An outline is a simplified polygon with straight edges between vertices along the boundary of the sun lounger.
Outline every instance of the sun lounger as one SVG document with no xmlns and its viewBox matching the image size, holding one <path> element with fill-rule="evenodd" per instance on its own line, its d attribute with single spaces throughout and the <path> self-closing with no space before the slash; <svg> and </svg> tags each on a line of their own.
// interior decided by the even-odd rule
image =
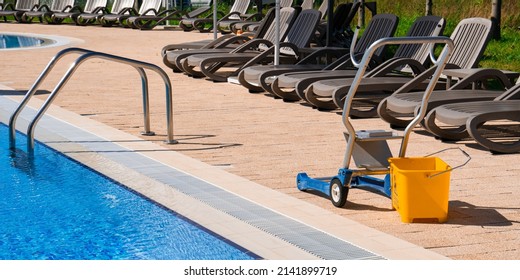
<svg viewBox="0 0 520 280">
<path fill-rule="evenodd" d="M 50 21 L 50 17 L 53 13 L 58 12 L 66 12 L 72 8 L 74 4 L 74 0 L 53 0 L 50 5 L 44 4 L 40 5 L 37 10 L 33 10 L 29 11 L 23 13 L 22 17 L 22 21 L 27 23 L 31 22 L 36 18 L 41 22 L 47 21 L 46 22 Z"/>
<path fill-rule="evenodd" d="M 360 57 L 372 43 L 379 39 L 387 37 L 392 37 L 397 27 L 398 21 L 398 17 L 390 14 L 378 14 L 372 18 L 359 41 L 354 40 L 350 49 L 350 53 L 336 61 L 319 69 L 307 68 L 304 63 L 300 63 L 293 69 L 289 69 L 281 74 L 271 73 L 265 72 L 256 79 L 265 90 L 287 101 L 296 101 L 302 99 L 298 94 L 298 89 L 300 85 L 321 79 L 321 77 L 328 78 L 331 74 L 329 69 L 334 69 L 343 65 L 347 68 L 349 72 L 353 72 L 357 71 L 352 62 L 352 57 Z M 382 61 L 382 56 L 385 52 L 385 48 L 379 48 L 375 54 L 375 65 Z"/>
<path fill-rule="evenodd" d="M 425 117 L 425 126 L 431 133 L 444 140 L 459 140 L 470 137 L 482 146 L 494 153 L 520 153 L 520 82 L 516 85 L 491 101 L 481 101 L 465 102 L 443 105 L 435 108 Z M 444 126 L 438 123 L 444 123 Z"/>
<path fill-rule="evenodd" d="M 87 0 L 85 4 L 84 9 L 77 5 L 73 7 L 69 10 L 65 12 L 56 12 L 51 15 L 49 23 L 57 24 L 62 23 L 66 19 L 70 19 L 76 22 L 76 18 L 81 14 L 90 13 L 99 13 L 102 9 L 106 8 L 107 0 Z"/>
<path fill-rule="evenodd" d="M 99 19 L 107 15 L 114 15 L 118 16 L 123 15 L 129 12 L 133 8 L 135 0 L 114 0 L 111 10 L 109 12 L 108 8 L 104 7 L 100 9 L 94 13 L 83 13 L 74 18 L 77 25 L 82 25 L 82 26 L 99 22 Z"/>
<path fill-rule="evenodd" d="M 160 11 L 157 13 L 149 13 L 145 15 L 133 16 L 126 20 L 127 27 L 143 30 L 150 30 L 161 24 L 165 23 L 171 20 L 181 20 L 187 18 L 196 18 L 210 10 L 209 4 L 207 5 L 201 6 L 196 9 L 186 13 L 182 11 L 174 9 L 169 9 Z"/>
<path fill-rule="evenodd" d="M 441 105 L 462 102 L 490 100 L 494 99 L 504 91 L 498 90 L 475 89 L 475 84 L 481 84 L 491 80 L 500 82 L 503 88 L 507 89 L 513 86 L 512 80 L 517 79 L 520 73 L 516 72 L 493 69 L 471 68 L 473 69 L 463 69 L 445 70 L 445 73 L 461 72 L 460 76 L 466 77 L 458 82 L 448 90 L 437 90 L 432 92 L 429 99 L 427 112 Z M 422 92 L 402 92 L 398 90 L 383 100 L 379 103 L 377 110 L 379 117 L 387 122 L 394 128 L 402 128 L 407 126 L 417 110 L 421 103 Z"/>
<path fill-rule="evenodd" d="M 1 6 L 3 7 L 0 11 L 0 18 L 2 18 L 2 16 L 7 23 L 7 17 L 9 16 L 13 16 L 17 22 L 23 22 L 23 20 L 22 15 L 26 12 L 31 11 L 35 11 L 38 9 L 39 5 L 39 0 L 19 0 L 14 3 L 8 3 Z"/>
<path fill-rule="evenodd" d="M 376 108 L 381 100 L 401 88 L 405 91 L 416 90 L 424 90 L 434 69 L 430 69 L 416 76 L 406 75 L 396 75 L 392 73 L 383 73 L 364 78 L 359 86 L 357 95 L 358 101 L 365 100 L 364 104 L 367 107 L 362 110 L 352 109 L 351 112 L 353 116 L 362 117 L 371 117 L 376 116 Z M 448 62 L 447 69 L 454 68 L 469 69 L 475 67 L 484 51 L 488 41 L 491 28 L 491 21 L 483 18 L 469 18 L 461 21 L 455 29 L 451 37 L 455 44 L 455 48 Z M 308 102 L 319 108 L 328 109 L 333 109 L 332 104 L 336 105 L 336 108 L 343 108 L 343 101 L 345 96 L 348 92 L 353 78 L 344 78 L 318 81 L 310 85 L 306 90 L 305 95 Z M 437 82 L 437 89 L 446 88 L 446 82 Z"/>
<path fill-rule="evenodd" d="M 228 28 L 229 28 L 232 33 L 236 34 L 240 33 L 241 34 L 245 32 L 254 32 L 257 27 L 259 26 L 260 22 L 260 20 L 241 20 L 239 21 L 235 21 L 230 24 Z M 291 0 L 281 0 L 280 3 L 280 8 L 288 7 L 292 7 L 293 1 Z M 254 26 L 255 28 L 252 27 Z M 247 29 L 250 28 L 252 29 Z"/>
<path fill-rule="evenodd" d="M 189 18 L 181 19 L 179 23 L 179 27 L 186 31 L 197 30 L 201 32 L 208 32 L 212 30 L 213 26 L 213 15 L 209 15 L 204 18 L 197 18 L 193 17 Z M 236 0 L 233 4 L 228 14 L 220 17 L 217 23 L 217 28 L 220 20 L 231 20 L 229 19 L 238 20 L 242 20 L 241 16 L 245 15 L 250 4 L 250 0 Z"/>
<path fill-rule="evenodd" d="M 241 45 L 250 41 L 264 38 L 269 40 L 273 38 L 275 30 L 273 26 L 273 22 L 275 15 L 275 9 L 271 8 L 267 13 L 262 22 L 260 27 L 251 38 L 249 34 L 233 35 L 232 34 L 224 35 L 214 40 L 209 40 L 167 45 L 162 49 L 163 57 L 163 62 L 175 72 L 182 72 L 182 61 L 187 57 L 194 54 L 207 53 L 214 53 L 218 52 L 225 53 L 229 53 Z M 284 19 L 286 24 L 292 24 L 297 14 L 297 10 L 293 8 L 290 7 L 286 8 L 282 8 L 280 12 L 280 17 Z M 288 28 L 282 28 L 281 31 L 288 30 Z M 281 36 L 285 36 L 283 32 Z"/>
<path fill-rule="evenodd" d="M 329 55 L 330 51 L 320 51 L 307 55 L 305 58 L 295 64 L 265 65 L 257 65 L 245 68 L 240 72 L 236 78 L 232 77 L 227 81 L 234 83 L 239 83 L 250 90 L 250 92 L 260 92 L 265 90 L 272 93 L 270 90 L 271 80 L 267 79 L 270 77 L 275 77 L 281 74 L 285 73 L 303 71 L 320 70 L 327 66 L 326 64 L 315 63 L 316 59 L 317 58 L 321 57 L 322 53 Z M 357 10 L 359 6 L 359 1 L 356 4 L 351 6 L 352 10 Z M 361 39 L 362 43 L 355 46 L 358 48 L 365 46 L 365 40 Z M 287 100 L 292 100 L 291 96 L 289 93 L 286 97 Z M 336 52 L 341 53 L 348 51 L 339 49 Z M 374 39 L 377 39 L 377 34 L 374 34 Z M 389 35 L 384 32 L 384 30 L 381 34 Z M 395 28 L 391 31 L 391 32 L 395 32 Z M 372 33 L 368 31 L 367 35 Z M 359 52 L 357 49 L 355 53 Z M 392 25 L 388 25 L 390 28 Z"/>
<path fill-rule="evenodd" d="M 258 38 L 262 38 L 264 36 L 275 17 L 275 12 L 274 8 L 270 8 L 266 14 L 259 23 L 261 27 L 253 32 L 235 35 L 236 34 L 226 34 L 219 37 L 215 39 L 210 39 L 188 42 L 171 44 L 164 46 L 161 52 L 163 56 L 168 52 L 178 50 L 203 49 L 206 49 L 218 47 L 220 45 L 227 45 L 229 44 L 224 42 L 232 38 L 238 38 L 237 42 L 242 40 L 246 40 Z"/>
<path fill-rule="evenodd" d="M 196 76 L 204 75 L 214 81 L 227 81 L 228 76 L 235 76 L 245 67 L 256 64 L 272 62 L 274 50 L 274 40 L 265 40 L 262 44 L 257 44 L 254 49 L 250 48 L 242 47 L 228 54 L 203 54 L 193 55 L 186 58 L 183 63 L 183 70 L 189 74 Z M 280 45 L 280 60 L 296 60 L 298 56 L 298 48 L 308 47 L 311 38 L 321 17 L 321 13 L 316 10 L 303 10 L 298 16 L 293 25 L 291 26 L 286 38 Z M 227 71 L 218 71 L 224 67 Z M 234 70 L 228 71 L 230 67 Z"/>
<path fill-rule="evenodd" d="M 144 0 L 139 8 L 138 12 L 133 8 L 127 9 L 126 11 L 119 14 L 106 14 L 99 18 L 99 22 L 100 22 L 102 26 L 109 27 L 117 24 L 121 26 L 128 26 L 127 20 L 132 17 L 142 16 L 147 15 L 154 15 L 158 14 L 162 4 L 162 0 Z"/>
</svg>

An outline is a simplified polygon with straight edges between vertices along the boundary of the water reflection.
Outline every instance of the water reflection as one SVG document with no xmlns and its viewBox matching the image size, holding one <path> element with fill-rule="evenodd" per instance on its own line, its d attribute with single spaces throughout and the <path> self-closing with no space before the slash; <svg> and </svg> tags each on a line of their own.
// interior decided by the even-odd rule
<svg viewBox="0 0 520 280">
<path fill-rule="evenodd" d="M 10 35 L 0 34 L 0 49 L 13 48 L 20 48 L 29 47 L 42 46 L 44 42 L 44 40 L 39 38 L 33 37 L 14 35 Z"/>
</svg>

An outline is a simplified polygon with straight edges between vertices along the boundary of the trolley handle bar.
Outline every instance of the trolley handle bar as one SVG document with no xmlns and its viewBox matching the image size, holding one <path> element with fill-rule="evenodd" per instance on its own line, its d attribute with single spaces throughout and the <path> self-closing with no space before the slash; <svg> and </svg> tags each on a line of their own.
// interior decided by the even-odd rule
<svg viewBox="0 0 520 280">
<path fill-rule="evenodd" d="M 443 50 L 436 64 L 431 67 L 436 67 L 435 71 L 424 94 L 419 112 L 407 127 L 404 133 L 399 156 L 404 157 L 406 152 L 406 148 L 411 131 L 424 117 L 426 112 L 425 108 L 429 98 L 434 89 L 437 82 L 454 48 L 453 42 L 450 38 L 443 36 L 432 37 L 422 36 L 416 37 L 400 37 L 382 38 L 373 43 L 364 54 L 357 72 L 345 100 L 342 116 L 342 120 L 349 135 L 355 135 L 355 130 L 349 118 L 350 113 L 350 109 L 352 105 L 353 99 L 368 67 L 373 55 L 378 48 L 382 46 L 392 44 L 396 45 L 401 44 L 445 44 L 446 46 Z M 354 147 L 355 137 L 349 137 L 347 144 L 347 149 L 343 163 L 344 168 L 348 168 Z"/>
</svg>

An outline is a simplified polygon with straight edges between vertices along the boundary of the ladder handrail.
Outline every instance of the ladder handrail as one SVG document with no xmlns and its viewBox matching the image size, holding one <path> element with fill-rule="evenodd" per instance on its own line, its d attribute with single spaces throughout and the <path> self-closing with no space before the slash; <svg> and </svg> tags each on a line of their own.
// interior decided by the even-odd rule
<svg viewBox="0 0 520 280">
<path fill-rule="evenodd" d="M 56 54 L 47 65 L 33 85 L 28 91 L 19 105 L 10 117 L 9 126 L 10 148 L 15 148 L 15 126 L 17 118 L 34 94 L 41 83 L 47 76 L 59 60 L 69 53 L 83 53 L 71 65 L 39 110 L 29 125 L 27 132 L 28 149 L 31 154 L 34 149 L 34 130 L 39 120 L 44 114 L 59 93 L 61 89 L 69 80 L 80 65 L 87 60 L 93 58 L 101 58 L 112 61 L 118 62 L 132 66 L 137 70 L 141 77 L 143 97 L 144 129 L 143 135 L 154 135 L 150 130 L 149 100 L 148 93 L 148 81 L 144 69 L 151 70 L 159 74 L 165 83 L 166 97 L 167 133 L 167 138 L 166 143 L 171 144 L 178 143 L 173 138 L 173 112 L 171 83 L 166 73 L 159 67 L 153 64 L 123 57 L 79 48 L 69 48 L 61 51 Z"/>
</svg>

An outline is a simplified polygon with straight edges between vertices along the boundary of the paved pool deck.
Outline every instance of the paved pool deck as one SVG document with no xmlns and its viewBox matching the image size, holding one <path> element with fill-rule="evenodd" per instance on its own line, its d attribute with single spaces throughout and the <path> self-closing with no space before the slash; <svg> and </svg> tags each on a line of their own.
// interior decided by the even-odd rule
<svg viewBox="0 0 520 280">
<path fill-rule="evenodd" d="M 402 223 L 397 212 L 391 209 L 390 200 L 376 194 L 359 190 L 351 190 L 345 208 L 335 208 L 329 200 L 312 193 L 298 191 L 295 186 L 295 174 L 303 171 L 318 177 L 335 175 L 343 158 L 345 145 L 342 133 L 344 129 L 338 112 L 323 112 L 314 110 L 302 103 L 286 103 L 261 94 L 251 94 L 241 86 L 192 78 L 171 72 L 162 63 L 161 48 L 168 44 L 212 38 L 212 34 L 159 29 L 150 31 L 88 26 L 0 23 L 0 32 L 11 32 L 63 36 L 64 45 L 39 49 L 0 51 L 0 73 L 1 95 L 15 101 L 29 88 L 52 57 L 61 49 L 74 46 L 144 61 L 160 66 L 167 72 L 172 83 L 173 95 L 175 145 L 164 145 L 166 128 L 164 83 L 155 73 L 149 73 L 151 125 L 157 136 L 140 136 L 143 125 L 140 77 L 133 68 L 113 62 L 94 59 L 83 64 L 54 103 L 65 116 L 56 116 L 77 127 L 150 157 L 216 185 L 225 190 L 330 235 L 388 259 L 520 259 L 520 226 L 519 155 L 493 155 L 470 141 L 443 144 L 418 128 L 412 134 L 408 148 L 408 156 L 421 156 L 452 147 L 461 147 L 473 158 L 466 166 L 451 172 L 449 219 L 447 223 Z M 77 56 L 64 59 L 47 78 L 36 98 L 44 99 Z M 317 257 L 297 248 L 286 255 L 278 255 L 259 245 L 257 249 L 268 259 L 300 259 Z M 353 124 L 360 129 L 388 129 L 388 125 L 378 119 L 355 119 Z M 455 149 L 439 155 L 454 167 L 466 159 Z M 397 150 L 399 143 L 391 141 L 390 147 Z M 215 211 L 215 216 L 229 216 L 221 211 Z M 257 239 L 274 238 L 271 233 Z M 236 229 L 228 228 L 230 235 Z"/>
</svg>

